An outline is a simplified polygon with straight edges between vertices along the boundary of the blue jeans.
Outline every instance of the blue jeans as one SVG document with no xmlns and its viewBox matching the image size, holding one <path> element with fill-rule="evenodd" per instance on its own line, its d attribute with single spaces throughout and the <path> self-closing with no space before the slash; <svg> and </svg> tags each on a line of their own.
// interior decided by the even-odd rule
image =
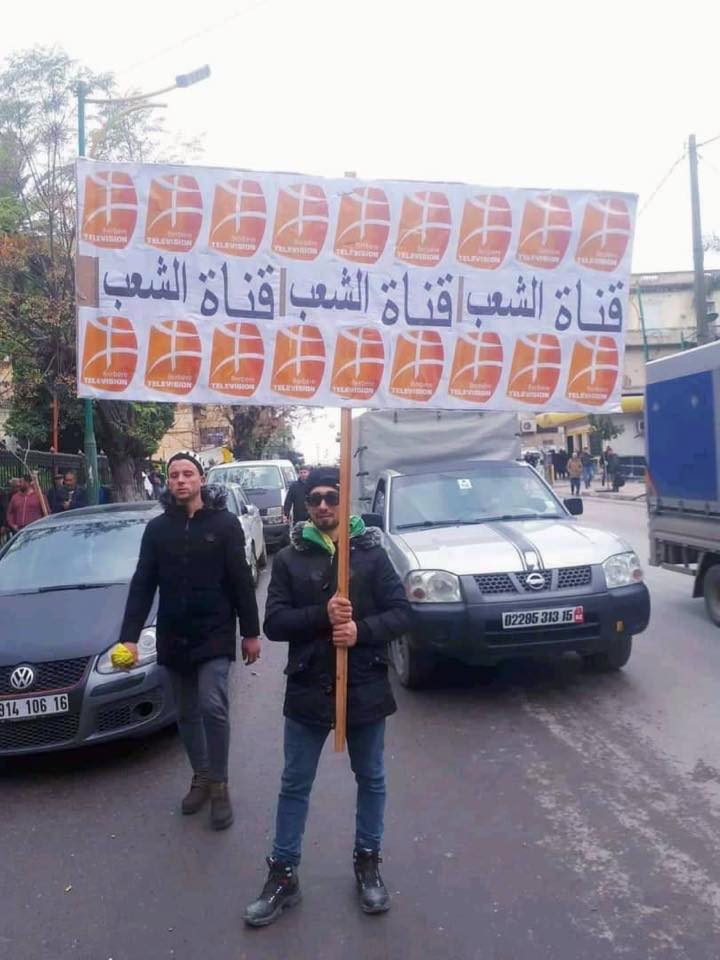
<svg viewBox="0 0 720 960">
<path fill-rule="evenodd" d="M 284 734 L 284 765 L 276 817 L 276 831 L 272 854 L 274 859 L 295 865 L 300 864 L 302 840 L 308 815 L 309 799 L 319 760 L 328 733 L 325 729 L 308 725 L 286 718 Z M 351 765 L 357 784 L 356 826 L 355 849 L 381 850 L 383 835 L 385 799 L 384 747 L 385 719 L 375 723 L 347 729 L 347 744 Z"/>
</svg>

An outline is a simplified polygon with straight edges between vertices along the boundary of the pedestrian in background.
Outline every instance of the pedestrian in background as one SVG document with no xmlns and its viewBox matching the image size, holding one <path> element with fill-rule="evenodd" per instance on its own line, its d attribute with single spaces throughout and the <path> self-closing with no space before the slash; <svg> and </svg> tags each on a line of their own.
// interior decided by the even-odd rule
<svg viewBox="0 0 720 960">
<path fill-rule="evenodd" d="M 605 459 L 607 470 L 608 481 L 614 491 L 617 492 L 617 488 L 615 484 L 615 476 L 618 466 L 618 457 L 611 446 L 608 446 L 605 454 Z"/>
<path fill-rule="evenodd" d="M 35 487 L 31 474 L 25 474 L 20 478 L 16 492 L 11 496 L 6 515 L 6 524 L 12 533 L 16 533 L 27 525 L 44 516 L 39 493 Z"/>
<path fill-rule="evenodd" d="M 567 470 L 570 480 L 571 496 L 580 496 L 580 487 L 583 470 L 582 462 L 578 453 L 574 451 L 567 464 Z"/>
<path fill-rule="evenodd" d="M 335 648 L 348 648 L 347 747 L 358 787 L 353 862 L 361 909 L 370 914 L 386 912 L 391 900 L 380 875 L 385 799 L 384 742 L 386 717 L 397 710 L 387 674 L 388 643 L 408 630 L 411 614 L 403 586 L 381 544 L 380 530 L 366 528 L 359 516 L 350 518 L 350 600 L 337 597 L 337 544 L 339 529 L 339 484 L 337 468 L 315 469 L 308 478 L 306 499 L 310 522 L 294 525 L 290 544 L 275 557 L 268 593 L 264 629 L 268 639 L 288 643 L 287 683 L 284 704 L 284 766 L 277 808 L 275 835 L 267 880 L 257 900 L 247 907 L 243 918 L 251 926 L 265 926 L 277 919 L 283 909 L 300 901 L 298 870 L 311 790 L 324 743 L 335 722 Z"/>
<path fill-rule="evenodd" d="M 51 514 L 56 514 L 63 511 L 67 495 L 67 490 L 64 483 L 64 476 L 60 471 L 53 476 L 53 486 L 47 490 L 46 497 Z"/>
<path fill-rule="evenodd" d="M 166 510 L 148 523 L 143 536 L 137 567 L 131 582 L 120 638 L 137 660 L 139 637 L 147 622 L 157 588 L 159 595 L 156 631 L 157 662 L 168 669 L 174 691 L 179 732 L 193 771 L 190 789 L 181 802 L 182 814 L 196 814 L 210 798 L 212 827 L 220 831 L 233 823 L 233 812 L 228 789 L 228 761 L 230 732 L 228 682 L 230 665 L 236 655 L 236 635 L 239 622 L 245 664 L 255 663 L 260 653 L 258 613 L 242 528 L 226 507 L 226 492 L 218 486 L 204 486 L 204 469 L 191 453 L 176 453 L 168 462 L 168 489 L 161 502 Z"/>
<path fill-rule="evenodd" d="M 595 468 L 593 459 L 591 455 L 588 451 L 584 450 L 581 453 L 580 457 L 582 464 L 582 478 L 584 483 L 584 487 L 587 491 L 591 488 L 591 484 L 594 477 Z"/>
<path fill-rule="evenodd" d="M 305 501 L 307 490 L 306 484 L 311 471 L 308 466 L 301 466 L 298 471 L 298 479 L 292 482 L 288 490 L 283 507 L 284 514 L 286 519 L 290 520 L 292 513 L 292 522 L 295 523 L 308 520 L 308 514 Z"/>
<path fill-rule="evenodd" d="M 77 476 L 75 470 L 67 470 L 64 475 L 65 497 L 62 507 L 63 511 L 85 507 L 87 506 L 87 494 L 85 489 L 78 485 Z"/>
</svg>

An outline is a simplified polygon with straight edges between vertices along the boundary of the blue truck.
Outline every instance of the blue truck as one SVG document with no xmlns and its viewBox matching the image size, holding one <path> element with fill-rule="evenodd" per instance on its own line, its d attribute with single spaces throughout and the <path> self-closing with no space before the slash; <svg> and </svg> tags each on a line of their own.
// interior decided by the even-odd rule
<svg viewBox="0 0 720 960">
<path fill-rule="evenodd" d="M 650 564 L 693 576 L 693 597 L 704 597 L 707 616 L 720 627 L 720 345 L 719 341 L 651 362 L 647 366 L 646 407 L 647 496 L 649 516 Z"/>
</svg>

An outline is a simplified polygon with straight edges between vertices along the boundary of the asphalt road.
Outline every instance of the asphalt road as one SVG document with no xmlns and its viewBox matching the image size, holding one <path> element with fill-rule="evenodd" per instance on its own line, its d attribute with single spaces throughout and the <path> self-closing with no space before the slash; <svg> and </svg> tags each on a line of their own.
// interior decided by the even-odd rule
<svg viewBox="0 0 720 960">
<path fill-rule="evenodd" d="M 650 570 L 653 620 L 623 674 L 601 677 L 583 674 L 576 659 L 446 675 L 429 693 L 398 692 L 400 711 L 388 725 L 389 800 L 384 868 L 395 906 L 386 917 L 364 917 L 357 909 L 350 861 L 354 794 L 346 757 L 332 754 L 329 742 L 316 783 L 301 875 L 305 900 L 270 929 L 246 930 L 241 921 L 242 906 L 256 895 L 263 879 L 280 765 L 283 649 L 267 644 L 259 666 L 235 669 L 232 785 L 237 821 L 228 833 L 211 833 L 204 816 L 182 818 L 176 804 L 188 781 L 182 753 L 173 733 L 87 752 L 0 763 L 0 956 L 5 960 L 242 960 L 259 957 L 290 957 L 302 960 L 426 958 L 430 960 L 656 960 L 715 960 L 720 954 L 720 632 L 705 620 L 701 602 L 690 600 L 690 581 L 680 575 Z M 642 505 L 588 502 L 586 520 L 621 532 L 647 556 L 645 513 Z"/>
</svg>

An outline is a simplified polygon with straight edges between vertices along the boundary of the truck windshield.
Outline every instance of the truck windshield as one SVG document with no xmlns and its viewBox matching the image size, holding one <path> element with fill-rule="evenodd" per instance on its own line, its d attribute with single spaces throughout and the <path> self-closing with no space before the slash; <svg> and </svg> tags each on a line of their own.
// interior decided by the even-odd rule
<svg viewBox="0 0 720 960">
<path fill-rule="evenodd" d="M 213 468 L 208 473 L 208 482 L 224 485 L 232 483 L 241 485 L 245 491 L 270 490 L 283 489 L 283 476 L 278 466 L 272 465 L 240 466 L 234 467 Z"/>
<path fill-rule="evenodd" d="M 566 517 L 565 510 L 532 469 L 499 463 L 491 467 L 487 465 L 418 475 L 406 475 L 392 480 L 391 493 L 390 525 L 392 530 L 446 526 L 502 520 Z"/>
</svg>

